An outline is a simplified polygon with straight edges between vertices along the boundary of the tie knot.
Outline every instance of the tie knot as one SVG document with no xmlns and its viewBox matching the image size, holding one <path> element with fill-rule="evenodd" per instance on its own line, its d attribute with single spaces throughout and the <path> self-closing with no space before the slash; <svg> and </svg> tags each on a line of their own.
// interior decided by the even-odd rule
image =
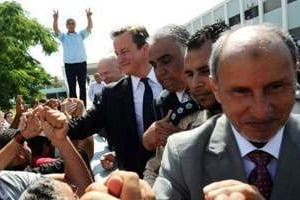
<svg viewBox="0 0 300 200">
<path fill-rule="evenodd" d="M 148 82 L 149 78 L 145 77 L 147 78 L 141 78 L 140 81 L 144 83 L 146 85 L 150 84 Z"/>
<path fill-rule="evenodd" d="M 266 167 L 269 163 L 273 157 L 273 156 L 266 152 L 259 150 L 255 150 L 247 154 L 251 161 L 255 163 L 258 166 L 264 166 Z"/>
</svg>

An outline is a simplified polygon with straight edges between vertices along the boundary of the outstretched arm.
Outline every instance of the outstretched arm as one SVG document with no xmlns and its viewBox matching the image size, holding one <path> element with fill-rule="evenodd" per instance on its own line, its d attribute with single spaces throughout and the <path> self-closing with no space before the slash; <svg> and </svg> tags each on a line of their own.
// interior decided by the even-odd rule
<svg viewBox="0 0 300 200">
<path fill-rule="evenodd" d="M 41 127 L 36 113 L 37 113 L 39 108 L 37 108 L 34 112 L 30 113 L 24 113 L 22 117 L 21 118 L 20 127 L 19 125 L 20 131 L 20 132 L 16 134 L 15 135 L 11 140 L 10 142 L 5 145 L 1 150 L 0 148 L 0 170 L 6 169 L 9 165 L 15 158 L 16 156 L 19 152 L 23 145 L 24 139 L 28 139 L 37 136 L 41 131 Z M 1 134 L 10 134 L 8 133 L 4 133 L 5 132 L 16 132 L 16 130 L 14 129 L 8 129 L 3 132 L 0 133 Z M 23 142 L 20 141 L 23 140 Z M 26 123 L 27 125 L 24 124 Z"/>
<path fill-rule="evenodd" d="M 60 32 L 59 28 L 58 27 L 58 17 L 59 15 L 58 10 L 54 10 L 53 13 L 53 27 L 55 35 L 56 36 L 58 36 Z"/>
<path fill-rule="evenodd" d="M 52 144 L 58 148 L 61 154 L 64 159 L 65 167 L 65 180 L 72 183 L 78 187 L 78 192 L 77 190 L 78 195 L 82 195 L 85 189 L 88 185 L 92 183 L 92 179 L 87 167 L 67 135 L 68 126 L 66 122 L 66 118 L 63 114 L 56 110 L 53 110 L 48 107 L 44 107 L 42 115 L 42 126 L 44 131 L 48 138 L 52 143 Z"/>
<path fill-rule="evenodd" d="M 10 142 L 1 149 L 0 150 L 0 170 L 3 170 L 7 168 L 7 167 L 13 160 L 17 154 L 18 150 L 20 146 L 16 141 L 17 140 L 12 139 Z"/>
<path fill-rule="evenodd" d="M 91 8 L 87 9 L 86 9 L 87 23 L 88 21 L 87 29 L 88 33 L 89 31 L 90 33 L 93 26 L 92 20 L 91 15 L 92 17 L 92 13 L 90 9 Z"/>
</svg>

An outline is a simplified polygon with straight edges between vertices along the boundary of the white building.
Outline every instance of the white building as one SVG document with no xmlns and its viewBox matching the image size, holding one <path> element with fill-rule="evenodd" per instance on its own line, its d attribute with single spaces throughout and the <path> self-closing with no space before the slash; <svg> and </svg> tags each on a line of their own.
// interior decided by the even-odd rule
<svg viewBox="0 0 300 200">
<path fill-rule="evenodd" d="M 298 39 L 298 43 L 300 46 L 300 0 L 224 0 L 224 1 L 196 17 L 185 24 L 186 28 L 192 33 L 198 30 L 203 26 L 215 23 L 219 21 L 225 21 L 226 24 L 230 25 L 232 29 L 234 29 L 242 25 L 261 23 L 266 22 L 274 24 L 284 29 L 289 31 L 292 36 Z"/>
</svg>

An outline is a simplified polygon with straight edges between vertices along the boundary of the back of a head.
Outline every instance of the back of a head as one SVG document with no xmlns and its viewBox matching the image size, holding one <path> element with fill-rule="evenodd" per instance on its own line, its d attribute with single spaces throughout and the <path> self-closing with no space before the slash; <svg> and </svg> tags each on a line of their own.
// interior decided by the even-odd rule
<svg viewBox="0 0 300 200">
<path fill-rule="evenodd" d="M 283 31 L 277 27 L 273 25 L 269 24 L 257 24 L 259 25 L 254 25 L 242 27 L 234 31 L 229 31 L 227 32 L 217 40 L 213 46 L 213 48 L 210 59 L 210 74 L 213 79 L 217 80 L 217 74 L 220 56 L 222 55 L 225 48 L 227 49 L 229 45 L 234 51 L 230 51 L 231 54 L 242 49 L 247 49 L 247 51 L 254 50 L 252 51 L 258 50 L 263 51 L 269 48 L 273 47 L 277 45 L 284 45 L 288 50 L 291 57 L 293 63 L 296 67 L 298 60 L 298 50 L 292 38 L 288 33 Z M 278 53 L 278 51 L 274 51 L 274 54 Z M 253 56 L 255 53 L 253 51 Z"/>
<path fill-rule="evenodd" d="M 0 149 L 1 149 L 12 140 L 16 132 L 16 130 L 14 129 L 0 129 Z"/>
<path fill-rule="evenodd" d="M 48 200 L 62 200 L 63 198 L 59 196 L 55 189 L 55 183 L 53 180 L 46 178 L 42 178 L 31 185 L 23 192 L 19 199 L 22 200 L 43 200 L 41 199 Z"/>
</svg>

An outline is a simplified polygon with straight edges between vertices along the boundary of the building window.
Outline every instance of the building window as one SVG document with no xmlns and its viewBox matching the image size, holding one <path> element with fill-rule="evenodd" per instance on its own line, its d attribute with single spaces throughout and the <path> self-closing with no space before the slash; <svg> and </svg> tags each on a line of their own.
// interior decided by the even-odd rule
<svg viewBox="0 0 300 200">
<path fill-rule="evenodd" d="M 245 11 L 245 19 L 248 20 L 249 20 L 258 16 L 258 6 L 254 6 L 254 7 L 249 9 Z"/>
<path fill-rule="evenodd" d="M 266 13 L 281 7 L 281 0 L 265 0 L 264 3 L 263 8 L 264 6 L 264 13 Z"/>
<path fill-rule="evenodd" d="M 289 0 L 286 2 L 290 3 L 295 1 L 297 0 Z"/>
<path fill-rule="evenodd" d="M 222 22 L 226 23 L 225 22 L 224 18 L 218 18 L 217 17 L 216 22 L 220 23 L 224 23 Z"/>
<path fill-rule="evenodd" d="M 295 40 L 296 41 L 300 41 L 300 27 L 296 27 L 298 28 L 290 29 L 289 32 L 291 36 L 292 34 L 292 36 Z"/>
<path fill-rule="evenodd" d="M 233 26 L 240 23 L 241 22 L 240 19 L 240 14 L 238 14 L 230 18 L 229 19 L 229 26 Z"/>
</svg>

